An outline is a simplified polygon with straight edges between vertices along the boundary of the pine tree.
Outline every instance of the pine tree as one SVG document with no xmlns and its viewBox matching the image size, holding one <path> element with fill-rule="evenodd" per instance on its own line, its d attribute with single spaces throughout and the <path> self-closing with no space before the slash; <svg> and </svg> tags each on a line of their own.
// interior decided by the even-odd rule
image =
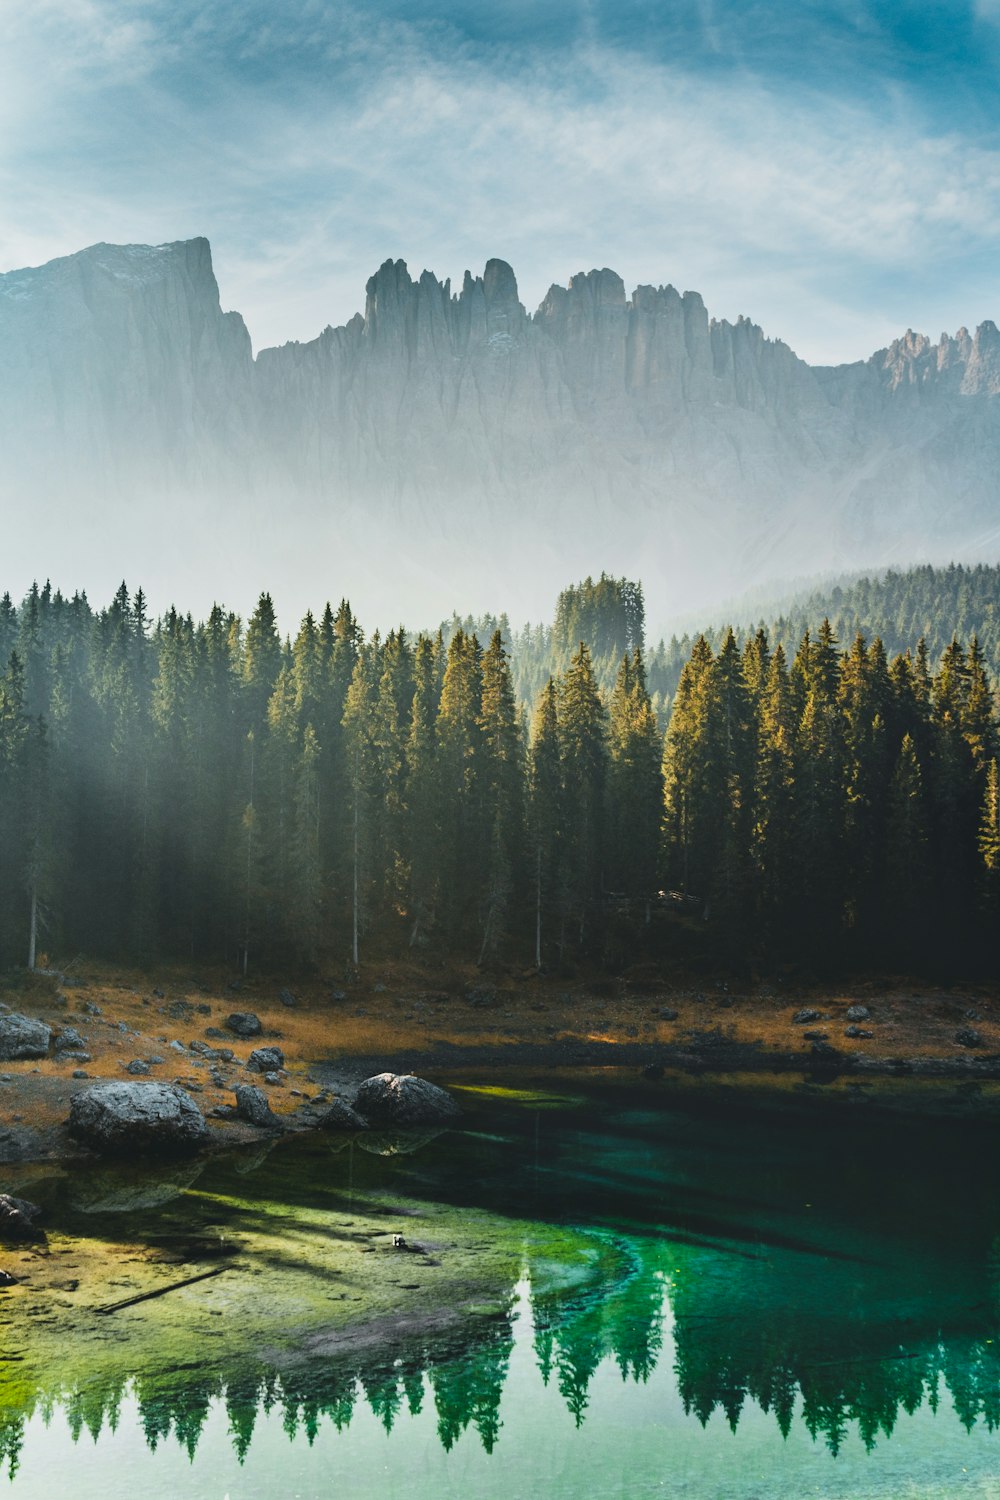
<svg viewBox="0 0 1000 1500">
<path fill-rule="evenodd" d="M 321 857 L 321 813 L 319 767 L 320 753 L 318 740 L 311 724 L 306 724 L 295 779 L 293 853 L 289 918 L 292 937 L 298 954 L 311 964 L 316 962 L 322 932 L 323 880 Z"/>
<path fill-rule="evenodd" d="M 482 941 L 479 962 L 498 952 L 508 928 L 512 900 L 518 876 L 524 831 L 522 740 L 507 654 L 504 648 L 501 632 L 497 629 L 482 660 L 482 691 L 479 721 L 481 817 L 487 845 L 481 901 Z"/>
<path fill-rule="evenodd" d="M 648 921 L 650 897 L 657 887 L 663 781 L 662 768 L 663 744 L 650 699 L 641 650 L 637 647 L 632 654 L 624 654 L 610 703 L 609 732 L 607 878 L 610 889 L 645 898 Z"/>
<path fill-rule="evenodd" d="M 604 834 L 608 751 L 607 746 L 607 716 L 595 679 L 590 652 L 582 641 L 560 683 L 559 722 L 563 771 L 565 820 L 564 833 L 565 858 L 563 867 L 569 915 L 576 924 L 579 941 L 582 947 L 590 923 L 600 905 L 604 874 Z"/>
<path fill-rule="evenodd" d="M 530 831 L 532 862 L 534 870 L 535 920 L 535 965 L 540 970 L 543 964 L 543 935 L 552 912 L 560 906 L 561 866 L 561 832 L 564 822 L 564 805 L 557 689 L 551 676 L 537 704 L 532 728 L 530 758 Z"/>
<path fill-rule="evenodd" d="M 923 950 L 923 934 L 927 931 L 931 877 L 928 831 L 922 775 L 913 739 L 907 734 L 903 739 L 889 789 L 886 825 L 885 902 L 890 951 L 905 959 Z"/>
<path fill-rule="evenodd" d="M 432 919 L 437 897 L 439 846 L 439 775 L 437 737 L 438 689 L 435 643 L 425 635 L 417 640 L 414 656 L 414 686 L 406 748 L 407 813 L 405 843 L 410 873 L 409 901 L 412 921 L 409 943 L 412 948 L 420 940 L 422 931 Z"/>
</svg>

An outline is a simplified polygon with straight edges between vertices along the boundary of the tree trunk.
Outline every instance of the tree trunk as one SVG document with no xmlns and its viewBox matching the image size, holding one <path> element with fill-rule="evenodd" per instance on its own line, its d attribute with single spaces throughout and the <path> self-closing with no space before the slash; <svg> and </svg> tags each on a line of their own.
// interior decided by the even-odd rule
<svg viewBox="0 0 1000 1500">
<path fill-rule="evenodd" d="M 28 971 L 34 971 L 36 964 L 36 957 L 38 914 L 37 891 L 33 885 L 31 892 L 30 921 L 28 962 Z"/>
<path fill-rule="evenodd" d="M 542 917 L 542 863 L 541 846 L 537 851 L 536 874 L 536 943 L 535 948 L 536 968 L 540 971 L 542 963 L 541 952 Z"/>
</svg>

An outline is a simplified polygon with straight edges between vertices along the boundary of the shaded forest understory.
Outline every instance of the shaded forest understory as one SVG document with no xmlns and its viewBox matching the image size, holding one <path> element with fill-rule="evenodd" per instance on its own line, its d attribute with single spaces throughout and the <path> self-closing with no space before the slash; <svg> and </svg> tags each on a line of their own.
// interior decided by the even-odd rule
<svg viewBox="0 0 1000 1500">
<path fill-rule="evenodd" d="M 203 623 L 173 611 L 151 623 L 142 596 L 121 588 L 108 608 L 94 612 L 85 597 L 35 587 L 21 605 L 0 602 L 0 963 L 77 950 L 132 959 L 224 959 L 235 964 L 355 964 L 366 953 L 442 953 L 481 963 L 620 966 L 638 954 L 674 962 L 885 966 L 994 974 L 1000 895 L 1000 799 L 997 704 L 978 628 L 993 642 L 1000 570 L 922 569 L 863 586 L 868 614 L 935 620 L 933 641 L 897 639 L 892 659 L 879 636 L 842 641 L 820 613 L 789 652 L 762 627 L 742 640 L 729 630 L 696 639 L 669 695 L 659 647 L 660 688 L 650 691 L 641 588 L 607 576 L 563 592 L 551 631 L 512 637 L 501 620 L 487 641 L 458 619 L 434 634 L 365 636 L 346 602 L 303 620 L 293 640 L 282 640 L 267 594 L 246 622 L 217 606 Z M 941 621 L 961 587 L 967 640 Z"/>
</svg>

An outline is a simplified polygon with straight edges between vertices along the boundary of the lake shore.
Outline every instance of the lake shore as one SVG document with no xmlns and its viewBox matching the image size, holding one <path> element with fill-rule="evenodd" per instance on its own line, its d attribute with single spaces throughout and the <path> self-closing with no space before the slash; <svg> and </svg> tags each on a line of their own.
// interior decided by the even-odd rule
<svg viewBox="0 0 1000 1500">
<path fill-rule="evenodd" d="M 878 1102 L 904 1099 L 908 1084 L 919 1084 L 921 1098 L 1000 1104 L 1000 991 L 994 986 L 867 980 L 838 987 L 764 983 L 739 990 L 726 980 L 675 982 L 653 974 L 575 982 L 535 975 L 486 979 L 475 971 L 432 973 L 412 965 L 379 965 L 344 987 L 321 980 L 284 984 L 272 975 L 236 980 L 224 973 L 170 969 L 152 973 L 80 961 L 53 975 L 9 975 L 0 986 L 0 1005 L 51 1026 L 54 1039 L 69 1027 L 81 1038 L 81 1049 L 32 1060 L 0 1062 L 0 1159 L 8 1162 L 64 1156 L 77 1150 L 63 1129 L 72 1094 L 98 1078 L 129 1078 L 129 1064 L 147 1063 L 150 1076 L 189 1089 L 224 1144 L 257 1138 L 252 1126 L 213 1117 L 213 1109 L 232 1102 L 235 1082 L 255 1082 L 265 1091 L 275 1114 L 287 1128 L 311 1126 L 310 1107 L 322 1090 L 345 1095 L 374 1071 L 416 1072 L 439 1078 L 564 1070 L 628 1070 L 648 1084 L 677 1084 L 686 1095 L 726 1080 L 729 1094 L 821 1087 Z M 279 1045 L 286 1065 L 270 1082 L 244 1066 L 253 1047 Z M 253 1039 L 239 1038 L 226 1023 L 233 1012 L 255 1014 L 262 1029 Z"/>
</svg>

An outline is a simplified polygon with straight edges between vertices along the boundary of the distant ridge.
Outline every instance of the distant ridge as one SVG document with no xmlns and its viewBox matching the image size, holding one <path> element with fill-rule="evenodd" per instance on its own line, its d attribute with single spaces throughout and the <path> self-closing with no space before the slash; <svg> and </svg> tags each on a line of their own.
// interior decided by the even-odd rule
<svg viewBox="0 0 1000 1500">
<path fill-rule="evenodd" d="M 533 316 L 521 305 L 513 269 L 496 258 L 455 292 L 428 272 L 413 280 L 402 260 L 387 260 L 367 283 L 365 312 L 311 340 L 254 353 L 240 314 L 223 312 L 206 239 L 155 246 L 98 245 L 44 266 L 0 275 L 0 498 L 9 514 L 41 505 L 62 536 L 77 577 L 99 517 L 127 552 L 115 569 L 177 592 L 186 561 L 176 540 L 178 516 L 229 555 L 240 577 L 285 570 L 311 592 L 310 572 L 347 553 L 364 590 L 388 589 L 414 615 L 452 607 L 455 579 L 467 580 L 470 608 L 494 602 L 537 614 L 558 579 L 606 567 L 644 579 L 653 620 L 784 577 L 934 559 L 1000 556 L 1000 333 L 991 321 L 934 342 L 911 331 L 863 363 L 812 368 L 748 320 L 714 321 L 697 293 L 644 285 L 629 294 L 613 270 L 593 270 L 551 289 Z M 24 518 L 11 529 L 10 555 L 21 570 L 32 567 L 34 531 Z M 175 527 L 161 533 L 163 506 L 174 507 Z"/>
</svg>

